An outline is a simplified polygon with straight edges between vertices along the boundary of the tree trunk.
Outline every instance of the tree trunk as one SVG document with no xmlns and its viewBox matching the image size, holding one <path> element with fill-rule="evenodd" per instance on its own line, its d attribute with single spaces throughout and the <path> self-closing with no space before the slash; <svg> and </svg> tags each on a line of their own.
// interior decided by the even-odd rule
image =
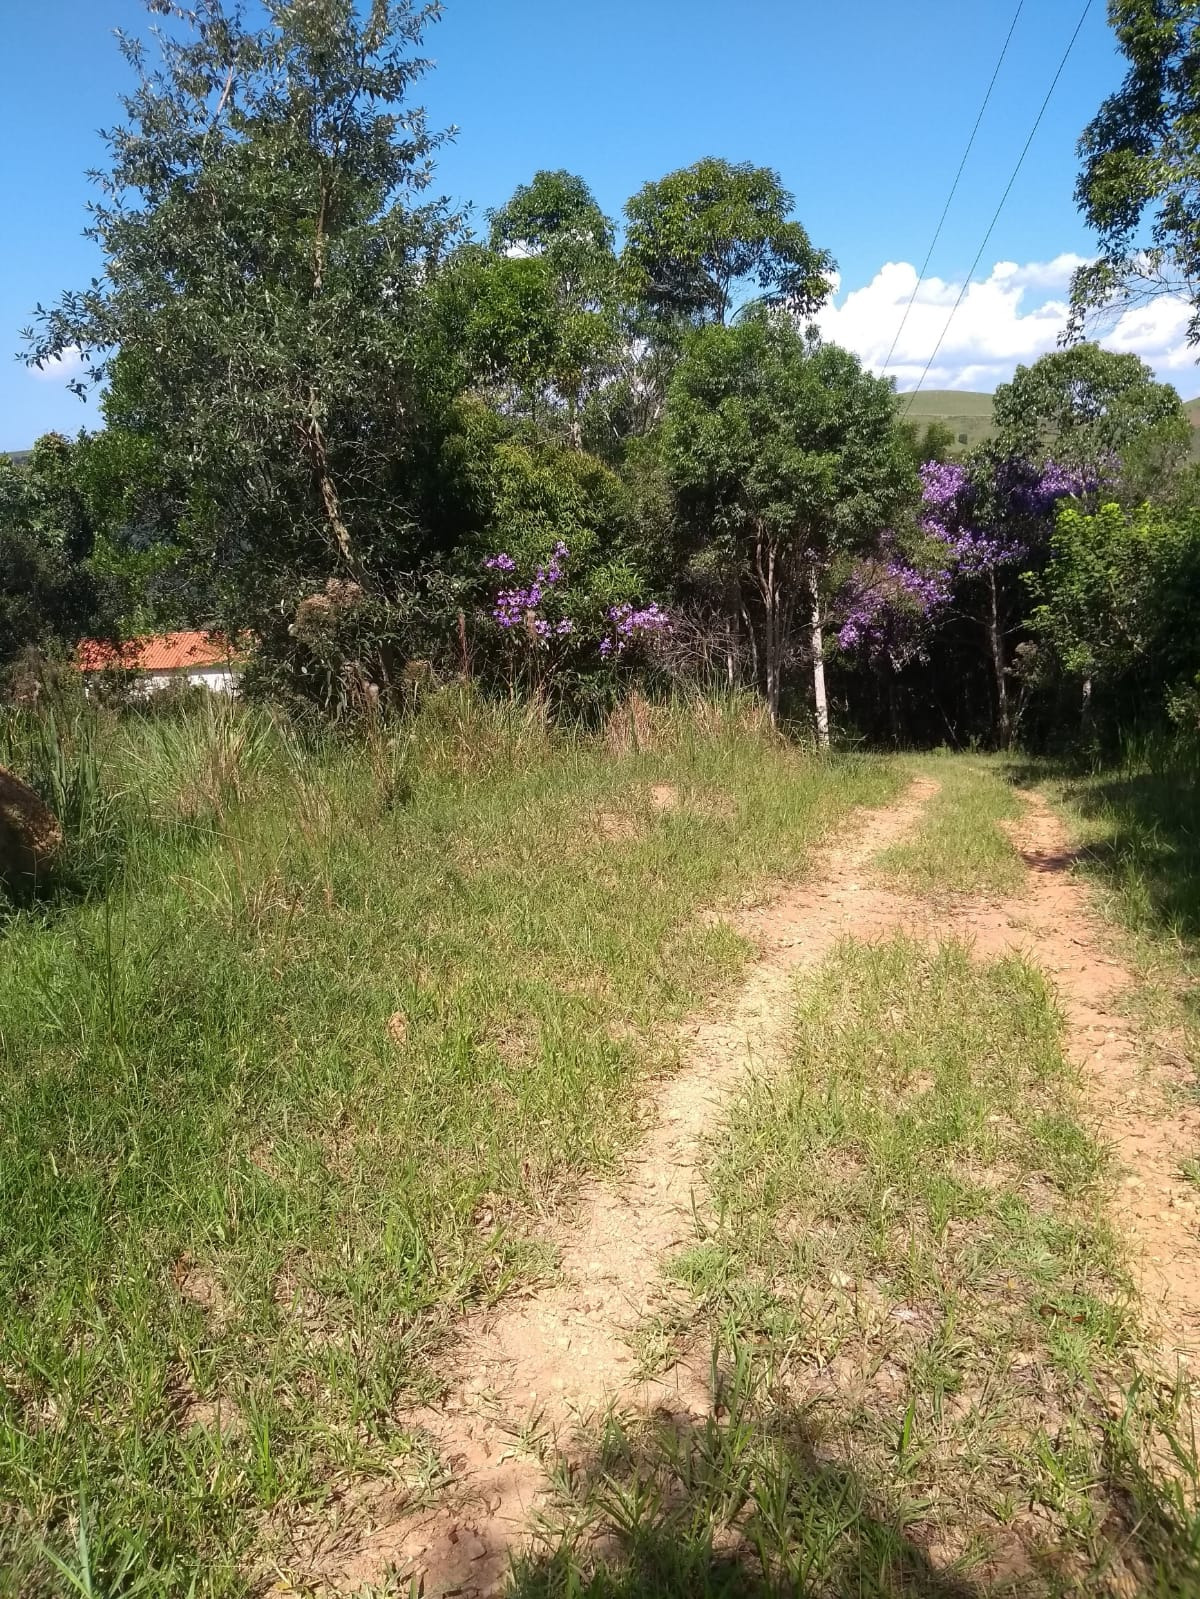
<svg viewBox="0 0 1200 1599">
<path fill-rule="evenodd" d="M 1008 747 L 1012 732 L 1004 644 L 999 617 L 998 597 L 994 569 L 989 575 L 989 607 L 987 629 L 995 684 L 997 707 L 997 728 L 1001 747 Z"/>
<path fill-rule="evenodd" d="M 819 592 L 816 573 L 814 569 L 809 576 L 809 630 L 812 665 L 816 738 L 819 749 L 826 750 L 830 745 L 830 734 L 823 651 L 823 633 L 820 612 Z"/>
<path fill-rule="evenodd" d="M 763 658 L 765 699 L 772 726 L 777 726 L 780 705 L 784 635 L 777 582 L 777 553 L 773 542 L 765 541 L 761 530 L 756 541 L 755 564 L 760 594 L 763 606 Z M 764 564 L 764 541 L 766 559 Z"/>
<path fill-rule="evenodd" d="M 333 545 L 350 570 L 356 570 L 357 564 L 349 531 L 342 517 L 339 497 L 329 469 L 326 441 L 319 418 L 319 403 L 316 388 L 309 386 L 309 416 L 301 429 Z"/>
<path fill-rule="evenodd" d="M 750 614 L 743 603 L 741 609 L 741 619 L 744 626 L 750 657 L 750 676 L 752 684 L 757 685 L 760 677 L 758 644 L 752 620 Z"/>
</svg>

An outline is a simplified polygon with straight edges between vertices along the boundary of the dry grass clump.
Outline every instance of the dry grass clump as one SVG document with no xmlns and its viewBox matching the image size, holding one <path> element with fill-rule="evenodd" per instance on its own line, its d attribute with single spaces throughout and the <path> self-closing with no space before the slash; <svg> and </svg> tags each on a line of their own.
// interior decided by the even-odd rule
<svg viewBox="0 0 1200 1599">
<path fill-rule="evenodd" d="M 616 756 L 669 750 L 690 739 L 713 740 L 730 737 L 743 737 L 768 741 L 778 737 L 760 700 L 746 694 L 716 700 L 697 697 L 651 701 L 635 688 L 606 718 L 604 734 L 606 745 Z"/>
</svg>

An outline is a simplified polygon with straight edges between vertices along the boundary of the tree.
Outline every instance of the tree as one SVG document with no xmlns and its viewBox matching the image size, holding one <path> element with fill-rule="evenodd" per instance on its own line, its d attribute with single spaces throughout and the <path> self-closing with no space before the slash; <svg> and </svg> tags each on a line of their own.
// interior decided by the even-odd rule
<svg viewBox="0 0 1200 1599">
<path fill-rule="evenodd" d="M 89 232 L 105 252 L 104 278 L 40 315 L 28 349 L 38 363 L 78 347 L 97 382 L 124 362 L 123 422 L 158 446 L 164 473 L 188 486 L 181 522 L 193 563 L 220 578 L 224 618 L 232 624 L 260 624 L 336 573 L 389 592 L 410 562 L 404 460 L 421 401 L 414 378 L 415 305 L 451 223 L 440 205 L 416 205 L 437 140 L 407 96 L 424 63 L 413 53 L 434 10 L 406 1 L 264 0 L 262 27 L 250 28 L 239 5 L 203 0 L 187 11 L 148 0 L 151 11 L 171 10 L 171 28 L 156 36 L 160 60 L 152 67 L 143 43 L 121 40 L 140 82 L 124 100 L 126 123 L 106 136 L 111 159 Z"/>
<path fill-rule="evenodd" d="M 562 172 L 538 172 L 530 185 L 521 186 L 505 206 L 489 214 L 489 246 L 468 245 L 455 252 L 437 289 L 446 345 L 457 348 L 464 382 L 479 386 L 501 410 L 556 426 L 561 418 L 571 448 L 583 449 L 582 416 L 587 401 L 612 372 L 621 333 L 612 227 L 581 179 Z"/>
<path fill-rule="evenodd" d="M 691 561 L 714 565 L 732 580 L 755 642 L 759 671 L 771 717 L 777 718 L 795 611 L 806 616 L 817 736 L 823 745 L 829 736 L 823 660 L 822 609 L 834 562 L 865 552 L 916 497 L 915 470 L 894 425 L 895 397 L 891 383 L 868 374 L 852 354 L 802 334 L 790 317 L 760 311 L 731 328 L 713 325 L 692 335 L 670 386 L 662 447 L 684 526 L 691 535 Z"/>
<path fill-rule="evenodd" d="M 623 261 L 632 292 L 645 304 L 655 322 L 697 325 L 728 320 L 739 291 L 749 291 L 767 304 L 783 305 L 800 315 L 811 315 L 828 297 L 835 263 L 828 253 L 814 247 L 805 228 L 791 217 L 795 200 L 771 169 L 709 157 L 645 186 L 625 205 L 627 224 Z"/>
<path fill-rule="evenodd" d="M 91 533 L 86 510 L 72 476 L 72 461 L 78 446 L 53 433 L 38 440 L 28 459 L 19 465 L 0 455 L 0 667 L 9 666 L 30 648 L 41 649 L 54 644 L 70 646 L 89 633 L 111 631 L 113 620 L 105 587 L 90 569 Z"/>
<path fill-rule="evenodd" d="M 582 178 L 561 169 L 554 171 L 540 170 L 529 184 L 519 186 L 504 206 L 488 213 L 490 247 L 497 251 L 556 256 L 563 264 L 563 275 L 582 283 L 596 264 L 607 274 L 606 256 L 611 257 L 613 246 L 613 227 Z M 574 260 L 580 265 L 571 273 L 568 263 Z"/>
<path fill-rule="evenodd" d="M 1093 712 L 1093 688 L 1112 692 L 1123 679 L 1136 680 L 1142 701 L 1149 699 L 1160 711 L 1167 691 L 1195 679 L 1200 666 L 1194 619 L 1200 603 L 1200 515 L 1195 510 L 1179 513 L 1144 504 L 1129 512 L 1110 502 L 1089 515 L 1070 505 L 1060 512 L 1051 540 L 1049 562 L 1032 583 L 1037 605 L 1031 621 L 1036 632 L 1054 651 L 1064 669 L 1082 687 L 1085 718 Z"/>
<path fill-rule="evenodd" d="M 1178 394 L 1171 385 L 1157 382 L 1150 368 L 1134 354 L 1111 353 L 1094 343 L 1082 343 L 1045 355 L 1030 366 L 1018 366 L 1011 382 L 997 386 L 993 405 L 998 447 L 1003 455 L 1031 460 L 1051 458 L 1060 465 L 1113 477 L 1128 458 L 1131 468 L 1152 452 L 1161 470 L 1184 460 L 1190 445 L 1190 426 Z"/>
<path fill-rule="evenodd" d="M 1129 67 L 1122 86 L 1106 99 L 1080 140 L 1081 171 L 1076 188 L 1076 202 L 1100 239 L 1100 258 L 1077 271 L 1072 286 L 1073 324 L 1078 328 L 1099 309 L 1136 303 L 1164 292 L 1184 293 L 1193 303 L 1188 342 L 1200 341 L 1200 140 L 1196 116 L 1195 83 L 1200 61 L 1200 0 L 1109 0 L 1109 18 Z"/>
</svg>

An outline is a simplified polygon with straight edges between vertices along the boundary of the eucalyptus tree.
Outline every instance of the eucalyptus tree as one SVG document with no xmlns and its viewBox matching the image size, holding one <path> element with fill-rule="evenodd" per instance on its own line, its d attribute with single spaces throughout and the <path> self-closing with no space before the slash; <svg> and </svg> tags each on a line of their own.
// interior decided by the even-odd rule
<svg viewBox="0 0 1200 1599">
<path fill-rule="evenodd" d="M 1135 303 L 1164 292 L 1181 293 L 1192 303 L 1188 342 L 1200 343 L 1200 130 L 1196 114 L 1196 83 L 1200 62 L 1200 0 L 1109 0 L 1109 19 L 1129 68 L 1120 88 L 1107 97 L 1080 139 L 1081 170 L 1076 189 L 1077 204 L 1100 238 L 1098 259 L 1077 270 L 1072 287 L 1073 319 L 1077 329 L 1096 310 Z"/>
<path fill-rule="evenodd" d="M 422 33 L 439 8 L 403 0 L 263 0 L 252 27 L 242 6 L 221 0 L 195 0 L 187 7 L 147 0 L 162 20 L 145 40 L 120 37 L 137 84 L 123 99 L 124 120 L 105 135 L 109 159 L 87 231 L 104 253 L 103 275 L 39 315 L 27 338 L 28 357 L 39 364 L 78 349 L 94 385 L 123 363 L 120 424 L 154 441 L 166 476 L 187 482 L 188 501 L 181 518 L 192 560 L 220 577 L 228 621 L 258 622 L 334 575 L 386 590 L 413 555 L 407 532 L 405 450 L 421 404 L 415 306 L 453 222 L 442 203 L 423 200 L 437 143 L 410 91 L 426 64 L 419 55 Z"/>
<path fill-rule="evenodd" d="M 464 381 L 482 389 L 502 411 L 563 431 L 572 449 L 583 449 L 583 413 L 588 402 L 613 374 L 622 341 L 621 303 L 612 227 L 582 179 L 565 171 L 540 171 L 502 207 L 489 213 L 490 230 L 487 245 L 471 244 L 457 250 L 438 284 L 447 346 L 456 351 Z"/>
<path fill-rule="evenodd" d="M 743 298 L 785 306 L 798 315 L 811 315 L 829 296 L 834 262 L 829 253 L 814 246 L 804 226 L 792 217 L 795 201 L 772 169 L 708 157 L 642 187 L 625 206 L 627 223 L 623 260 L 631 289 L 658 323 L 725 323 Z"/>
<path fill-rule="evenodd" d="M 758 310 L 730 328 L 715 323 L 692 334 L 676 370 L 668 396 L 661 448 L 687 538 L 685 558 L 708 567 L 733 585 L 753 639 L 760 679 L 772 719 L 777 719 L 795 617 L 803 616 L 812 676 L 814 718 L 819 742 L 828 743 L 829 724 L 824 675 L 823 614 L 837 566 L 869 551 L 917 499 L 916 469 L 895 424 L 896 398 L 891 384 L 866 372 L 853 354 L 800 332 L 791 316 Z"/>
</svg>

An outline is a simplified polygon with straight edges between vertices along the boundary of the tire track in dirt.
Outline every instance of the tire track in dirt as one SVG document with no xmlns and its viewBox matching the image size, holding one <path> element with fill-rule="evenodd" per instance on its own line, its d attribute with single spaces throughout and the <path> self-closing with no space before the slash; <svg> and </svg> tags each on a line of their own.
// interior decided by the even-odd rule
<svg viewBox="0 0 1200 1599">
<path fill-rule="evenodd" d="M 911 903 L 862 880 L 873 857 L 912 829 L 937 784 L 917 779 L 897 803 L 860 817 L 853 837 L 817 854 L 805 881 L 736 920 L 737 929 L 758 942 L 761 952 L 733 1002 L 721 1014 L 684 1023 L 685 1065 L 659 1086 L 657 1117 L 616 1185 L 594 1183 L 585 1191 L 579 1219 L 562 1244 L 559 1280 L 470 1317 L 459 1328 L 444 1401 L 404 1419 L 427 1435 L 452 1474 L 437 1506 L 414 1514 L 402 1489 L 380 1496 L 376 1485 L 359 1502 L 345 1505 L 341 1532 L 332 1529 L 305 1558 L 305 1582 L 351 1594 L 396 1572 L 428 1597 L 497 1593 L 548 1487 L 535 1451 L 512 1442 L 521 1427 L 554 1437 L 610 1404 L 646 1408 L 663 1403 L 702 1414 L 708 1409 L 707 1373 L 681 1364 L 657 1382 L 639 1382 L 631 1336 L 660 1298 L 663 1257 L 694 1235 L 705 1140 L 750 1064 L 767 1065 L 779 1058 L 786 1039 L 795 975 L 818 964 L 843 936 L 874 936 L 899 924 Z"/>
<path fill-rule="evenodd" d="M 1082 1073 L 1087 1092 L 1083 1119 L 1111 1150 L 1121 1171 L 1109 1209 L 1116 1231 L 1126 1246 L 1158 1357 L 1170 1366 L 1200 1359 L 1200 1209 L 1195 1190 L 1179 1170 L 1181 1161 L 1200 1152 L 1200 1107 L 1194 1103 L 1195 1070 L 1181 1059 L 1176 1067 L 1140 1047 L 1134 1022 L 1123 1012 L 1122 999 L 1136 983 L 1130 971 L 1107 953 L 1112 933 L 1095 907 L 1088 885 L 1072 871 L 1079 857 L 1065 824 L 1039 793 L 1023 790 L 1024 813 L 1009 832 L 1029 871 L 1026 895 L 995 904 L 968 904 L 956 909 L 944 926 L 948 933 L 972 943 L 978 954 L 991 958 L 1019 952 L 1051 978 L 1065 1021 L 1065 1052 Z"/>
</svg>

